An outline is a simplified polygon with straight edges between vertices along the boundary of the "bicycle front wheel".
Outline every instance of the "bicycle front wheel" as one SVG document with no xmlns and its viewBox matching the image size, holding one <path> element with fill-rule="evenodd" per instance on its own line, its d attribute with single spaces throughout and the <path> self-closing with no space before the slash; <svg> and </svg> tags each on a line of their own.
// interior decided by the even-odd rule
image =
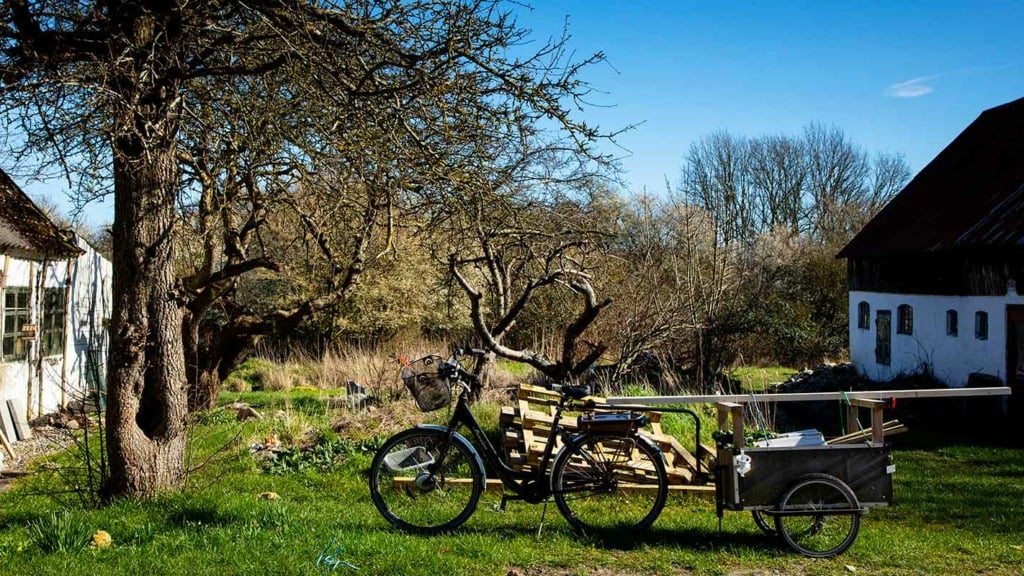
<svg viewBox="0 0 1024 576">
<path fill-rule="evenodd" d="M 388 440 L 375 456 L 370 469 L 370 495 L 378 510 L 392 525 L 407 531 L 425 534 L 433 534 L 453 530 L 466 521 L 474 511 L 483 489 L 484 475 L 478 460 L 467 443 L 461 437 L 439 429 L 413 428 L 400 433 Z"/>
<path fill-rule="evenodd" d="M 558 454 L 553 464 L 551 480 L 554 499 L 561 513 L 575 530 L 585 534 L 602 535 L 633 532 L 646 529 L 655 521 L 665 504 L 668 490 L 668 480 L 663 458 L 659 451 L 638 436 L 604 435 L 588 435 L 567 443 Z"/>
</svg>

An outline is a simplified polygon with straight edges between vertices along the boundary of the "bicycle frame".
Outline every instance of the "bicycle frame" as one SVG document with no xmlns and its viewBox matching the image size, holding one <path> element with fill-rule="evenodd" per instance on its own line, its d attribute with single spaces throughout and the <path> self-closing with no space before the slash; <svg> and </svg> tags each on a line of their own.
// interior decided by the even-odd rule
<svg viewBox="0 0 1024 576">
<path fill-rule="evenodd" d="M 447 426 L 442 427 L 447 433 L 447 441 L 441 450 L 439 461 L 436 465 L 438 469 L 446 456 L 452 439 L 460 426 L 464 426 L 470 431 L 473 441 L 468 444 L 476 458 L 482 456 L 484 461 L 496 472 L 504 487 L 516 495 L 502 499 L 521 499 L 531 503 L 542 502 L 552 493 L 548 479 L 547 470 L 554 454 L 555 439 L 560 436 L 565 436 L 565 431 L 560 425 L 563 410 L 569 401 L 566 397 L 560 400 L 551 425 L 552 431 L 546 442 L 539 466 L 531 471 L 514 470 L 505 463 L 468 407 L 468 391 L 465 387 L 460 394 L 453 412 Z"/>
</svg>

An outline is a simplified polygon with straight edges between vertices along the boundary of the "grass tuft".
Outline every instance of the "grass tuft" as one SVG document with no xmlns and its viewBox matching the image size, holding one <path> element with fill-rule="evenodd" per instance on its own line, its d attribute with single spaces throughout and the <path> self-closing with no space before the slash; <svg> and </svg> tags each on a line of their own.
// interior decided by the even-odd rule
<svg viewBox="0 0 1024 576">
<path fill-rule="evenodd" d="M 91 541 L 92 531 L 82 519 L 77 516 L 67 512 L 53 512 L 32 522 L 28 526 L 29 537 L 33 544 L 45 554 L 60 553 L 75 553 L 86 549 Z"/>
</svg>

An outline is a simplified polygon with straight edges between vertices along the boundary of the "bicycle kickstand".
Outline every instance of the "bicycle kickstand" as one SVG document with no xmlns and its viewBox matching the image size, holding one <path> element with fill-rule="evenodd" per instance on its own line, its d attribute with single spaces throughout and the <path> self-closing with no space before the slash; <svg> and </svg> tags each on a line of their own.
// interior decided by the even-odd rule
<svg viewBox="0 0 1024 576">
<path fill-rule="evenodd" d="M 550 499 L 545 499 L 543 502 L 542 513 L 540 522 L 538 528 L 536 537 L 539 539 L 541 536 L 545 521 L 547 506 Z"/>
</svg>

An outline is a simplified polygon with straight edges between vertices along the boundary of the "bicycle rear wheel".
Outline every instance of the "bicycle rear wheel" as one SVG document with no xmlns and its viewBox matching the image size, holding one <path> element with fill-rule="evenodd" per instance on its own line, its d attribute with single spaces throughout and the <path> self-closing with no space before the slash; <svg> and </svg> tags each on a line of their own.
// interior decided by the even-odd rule
<svg viewBox="0 0 1024 576">
<path fill-rule="evenodd" d="M 464 440 L 443 430 L 426 428 L 414 428 L 402 432 L 389 439 L 376 454 L 370 468 L 370 491 L 372 500 L 380 513 L 394 526 L 412 532 L 432 534 L 453 530 L 466 521 L 475 509 L 483 489 L 484 475 L 478 460 Z"/>
<path fill-rule="evenodd" d="M 668 480 L 662 456 L 659 451 L 638 437 L 606 434 L 585 436 L 574 440 L 561 449 L 553 463 L 551 480 L 554 498 L 561 513 L 575 530 L 587 534 L 600 535 L 635 532 L 648 528 L 659 515 L 667 500 Z"/>
</svg>

